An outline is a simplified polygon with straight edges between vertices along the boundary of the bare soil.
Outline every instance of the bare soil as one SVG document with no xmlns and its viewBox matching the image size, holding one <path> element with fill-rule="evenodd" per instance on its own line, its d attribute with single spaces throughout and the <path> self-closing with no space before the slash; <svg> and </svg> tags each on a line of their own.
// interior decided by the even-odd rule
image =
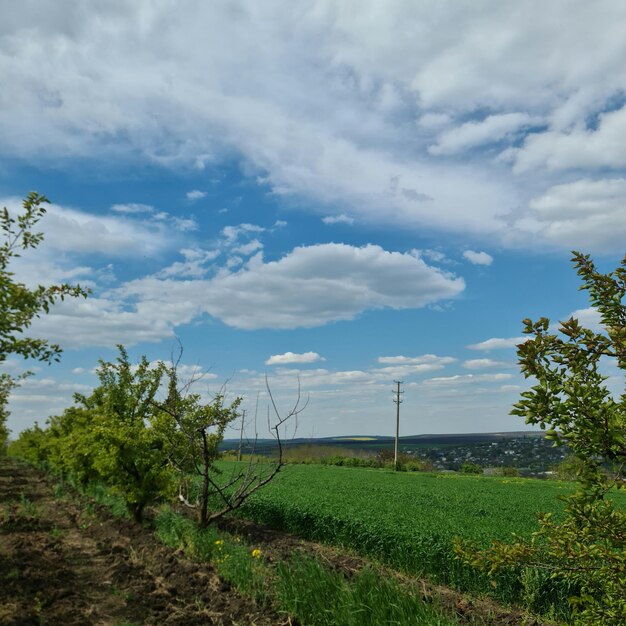
<svg viewBox="0 0 626 626">
<path fill-rule="evenodd" d="M 130 521 L 113 518 L 99 507 L 87 506 L 76 497 L 55 498 L 53 481 L 30 467 L 0 458 L 0 626 L 24 626 L 57 625 L 61 626 L 214 625 L 283 625 L 291 622 L 267 609 L 262 609 L 239 595 L 217 575 L 211 565 L 192 562 L 179 553 L 160 545 L 148 530 Z"/>
</svg>

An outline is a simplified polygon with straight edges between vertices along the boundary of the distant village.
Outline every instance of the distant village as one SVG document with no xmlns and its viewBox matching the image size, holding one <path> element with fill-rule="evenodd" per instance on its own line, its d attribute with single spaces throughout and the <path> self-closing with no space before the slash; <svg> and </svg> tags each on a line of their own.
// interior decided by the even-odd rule
<svg viewBox="0 0 626 626">
<path fill-rule="evenodd" d="M 464 464 L 474 464 L 481 467 L 485 474 L 496 473 L 503 468 L 515 468 L 520 476 L 550 477 L 555 467 L 570 454 L 566 446 L 554 447 L 552 442 L 538 436 L 528 437 L 521 436 L 513 438 L 503 438 L 497 441 L 443 445 L 416 448 L 412 446 L 401 451 L 427 460 L 440 470 L 458 471 Z"/>
</svg>

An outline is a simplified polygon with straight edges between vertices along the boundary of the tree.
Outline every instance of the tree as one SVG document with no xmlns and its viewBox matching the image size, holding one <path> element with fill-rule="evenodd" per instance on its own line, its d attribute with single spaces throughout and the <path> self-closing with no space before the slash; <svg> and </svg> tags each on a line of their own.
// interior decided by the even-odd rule
<svg viewBox="0 0 626 626">
<path fill-rule="evenodd" d="M 268 427 L 276 442 L 277 456 L 260 462 L 254 459 L 254 442 L 252 446 L 253 453 L 247 462 L 233 463 L 233 470 L 228 476 L 216 467 L 215 463 L 219 457 L 219 445 L 223 439 L 226 428 L 239 417 L 238 408 L 242 400 L 240 396 L 227 406 L 223 393 L 215 395 L 210 402 L 203 402 L 200 394 L 190 392 L 197 379 L 193 378 L 181 384 L 177 372 L 177 366 L 182 355 L 181 349 L 178 360 L 169 370 L 169 389 L 166 401 L 155 406 L 173 418 L 178 426 L 178 433 L 182 438 L 182 446 L 179 441 L 171 458 L 181 473 L 181 481 L 185 482 L 189 473 L 195 473 L 201 480 L 196 503 L 192 504 L 181 494 L 180 498 L 188 506 L 198 509 L 198 525 L 203 528 L 239 507 L 254 493 L 270 482 L 285 464 L 281 430 L 288 421 L 296 418 L 306 407 L 307 402 L 302 405 L 299 384 L 296 402 L 284 416 L 280 414 L 266 377 L 266 388 L 276 418 L 271 424 L 268 411 Z M 216 509 L 209 512 L 210 502 L 216 502 Z"/>
<path fill-rule="evenodd" d="M 0 246 L 0 366 L 12 354 L 49 363 L 59 359 L 61 348 L 57 345 L 40 338 L 27 337 L 23 335 L 34 319 L 49 311 L 51 305 L 67 296 L 75 297 L 87 295 L 87 291 L 80 287 L 66 284 L 47 286 L 40 285 L 32 289 L 15 279 L 15 274 L 10 270 L 12 261 L 20 256 L 20 251 L 35 248 L 43 241 L 43 234 L 32 230 L 47 211 L 44 205 L 50 203 L 46 197 L 31 191 L 22 203 L 22 213 L 13 216 L 5 206 L 0 212 L 0 228 L 2 235 L 2 242 Z M 20 380 L 3 373 L 0 382 L 0 452 L 3 448 L 8 432 L 5 425 L 8 414 L 6 407 L 10 391 Z"/>
<path fill-rule="evenodd" d="M 85 476 L 88 480 L 96 477 L 124 498 L 135 520 L 141 523 L 145 506 L 175 492 L 175 476 L 170 462 L 177 437 L 177 425 L 169 415 L 156 407 L 155 398 L 162 382 L 165 371 L 164 364 L 151 365 L 144 355 L 137 366 L 131 365 L 126 349 L 120 345 L 116 363 L 100 361 L 98 373 L 100 384 L 90 396 L 75 395 L 76 400 L 83 410 L 89 413 L 90 420 L 78 420 L 75 411 L 71 416 L 79 424 L 62 435 L 66 440 L 71 435 L 76 438 L 76 446 L 67 450 L 69 454 L 76 455 L 81 451 L 89 456 L 85 468 L 93 471 Z"/>
<path fill-rule="evenodd" d="M 577 459 L 578 491 L 566 499 L 565 517 L 560 521 L 549 514 L 539 515 L 539 529 L 529 541 L 520 540 L 511 545 L 495 542 L 487 551 L 480 551 L 470 544 L 459 542 L 459 555 L 480 568 L 493 573 L 502 568 L 528 566 L 549 572 L 552 579 L 564 581 L 577 591 L 571 599 L 575 622 L 582 624 L 620 625 L 626 623 L 626 511 L 615 506 L 612 496 L 615 490 L 625 486 L 626 442 L 626 394 L 615 396 L 607 386 L 607 368 L 614 367 L 624 375 L 626 368 L 626 255 L 616 270 L 607 274 L 599 273 L 589 256 L 575 252 L 572 261 L 592 304 L 600 315 L 602 328 L 599 332 L 582 327 L 575 317 L 559 324 L 559 335 L 553 332 L 548 319 L 524 320 L 525 333 L 532 337 L 518 347 L 519 362 L 524 376 L 536 378 L 536 384 L 523 394 L 511 413 L 525 418 L 526 423 L 539 425 L 556 446 L 566 444 Z"/>
</svg>

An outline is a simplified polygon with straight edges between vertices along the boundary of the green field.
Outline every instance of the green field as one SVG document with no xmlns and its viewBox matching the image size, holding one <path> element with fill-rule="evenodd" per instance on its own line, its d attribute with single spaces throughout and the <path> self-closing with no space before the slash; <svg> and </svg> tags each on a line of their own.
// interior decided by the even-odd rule
<svg viewBox="0 0 626 626">
<path fill-rule="evenodd" d="M 535 512 L 558 512 L 564 507 L 557 497 L 573 492 L 573 483 L 513 478 L 476 477 L 452 474 L 400 473 L 380 470 L 310 465 L 292 465 L 286 467 L 276 480 L 254 496 L 241 511 L 240 515 L 303 537 L 349 548 L 416 575 L 425 575 L 438 582 L 478 593 L 489 591 L 502 600 L 527 604 L 531 595 L 537 608 L 546 608 L 554 603 L 564 611 L 570 590 L 548 581 L 545 575 L 535 572 L 515 572 L 500 576 L 494 590 L 492 581 L 455 559 L 452 549 L 453 538 L 459 535 L 486 545 L 493 539 L 508 540 L 513 532 L 527 537 L 537 528 Z"/>
</svg>

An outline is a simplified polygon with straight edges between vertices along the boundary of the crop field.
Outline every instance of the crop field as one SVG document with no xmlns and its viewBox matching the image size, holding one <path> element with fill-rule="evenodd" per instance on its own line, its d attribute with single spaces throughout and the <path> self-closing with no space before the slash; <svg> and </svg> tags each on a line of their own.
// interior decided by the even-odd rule
<svg viewBox="0 0 626 626">
<path fill-rule="evenodd" d="M 535 572 L 517 573 L 499 577 L 496 586 L 484 576 L 455 559 L 452 549 L 453 537 L 461 536 L 487 546 L 492 539 L 509 540 L 513 532 L 526 537 L 536 529 L 536 512 L 559 512 L 563 506 L 557 496 L 569 494 L 574 489 L 571 483 L 513 478 L 480 477 L 444 474 L 405 473 L 329 466 L 294 465 L 286 467 L 274 482 L 253 497 L 240 513 L 247 518 L 308 538 L 349 548 L 411 573 L 425 575 L 438 582 L 473 592 L 489 591 L 503 600 L 518 602 L 531 595 L 537 598 L 540 586 L 543 604 L 562 604 L 569 590 L 548 584 L 547 577 Z"/>
</svg>

